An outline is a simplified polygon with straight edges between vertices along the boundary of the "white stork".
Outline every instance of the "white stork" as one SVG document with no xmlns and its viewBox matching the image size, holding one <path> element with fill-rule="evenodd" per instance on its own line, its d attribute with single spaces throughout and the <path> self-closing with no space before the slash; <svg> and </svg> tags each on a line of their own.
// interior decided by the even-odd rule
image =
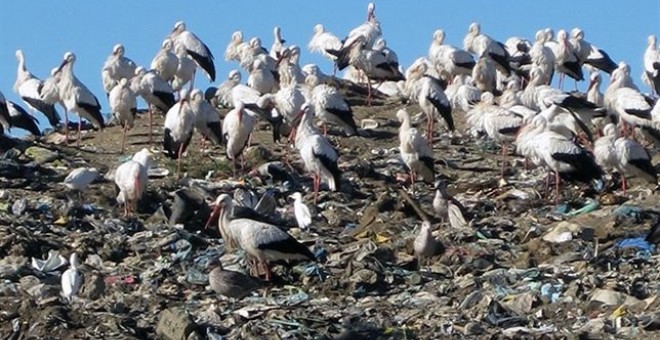
<svg viewBox="0 0 660 340">
<path fill-rule="evenodd" d="M 165 117 L 163 147 L 171 159 L 177 160 L 177 178 L 180 173 L 182 157 L 188 146 L 192 138 L 194 129 L 195 115 L 189 103 L 189 93 L 184 89 L 181 97 L 177 103 L 169 109 Z"/>
<path fill-rule="evenodd" d="M 98 100 L 93 94 L 73 73 L 73 66 L 76 60 L 76 56 L 71 52 L 66 52 L 57 72 L 61 72 L 60 79 L 58 83 L 59 95 L 64 104 L 66 116 L 68 111 L 76 112 L 79 117 L 77 140 L 78 145 L 80 145 L 81 137 L 82 117 L 91 122 L 96 129 L 103 129 L 105 125 L 103 117 L 101 113 L 101 106 Z M 68 141 L 68 133 L 67 135 L 67 143 Z"/>
<path fill-rule="evenodd" d="M 602 82 L 602 78 L 599 72 L 592 72 L 590 75 L 590 82 L 588 86 L 587 93 L 587 100 L 597 106 L 602 107 L 604 106 L 604 95 L 600 90 L 600 86 Z"/>
<path fill-rule="evenodd" d="M 644 75 L 643 79 L 649 84 L 656 95 L 660 95 L 660 49 L 656 46 L 657 40 L 655 35 L 649 35 L 648 40 L 648 45 L 645 51 L 644 56 Z"/>
<path fill-rule="evenodd" d="M 361 37 L 365 40 L 364 47 L 366 49 L 371 49 L 378 38 L 382 36 L 382 32 L 379 21 L 375 18 L 375 3 L 369 2 L 367 9 L 367 17 L 366 22 L 351 30 L 343 42 L 342 49 L 352 44 L 354 40 Z"/>
<path fill-rule="evenodd" d="M 433 40 L 430 47 L 429 46 L 428 58 L 440 71 L 444 75 L 446 79 L 450 81 L 458 75 L 472 75 L 472 70 L 476 64 L 473 56 L 466 51 L 449 45 L 444 45 L 445 35 L 444 30 L 438 29 L 433 33 Z"/>
<path fill-rule="evenodd" d="M 487 35 L 481 33 L 479 23 L 471 23 L 467 34 L 464 40 L 464 49 L 469 52 L 474 54 L 479 57 L 489 57 L 495 62 L 499 69 L 504 75 L 508 76 L 512 70 L 509 61 L 510 57 L 504 45 L 500 42 L 493 39 Z"/>
<path fill-rule="evenodd" d="M 338 37 L 331 33 L 326 31 L 324 26 L 321 24 L 317 24 L 314 28 L 314 33 L 309 43 L 308 44 L 308 48 L 311 52 L 320 54 L 334 62 L 336 56 L 328 52 L 330 50 L 337 51 L 341 49 L 342 43 Z"/>
<path fill-rule="evenodd" d="M 171 39 L 167 38 L 162 43 L 161 48 L 151 62 L 150 67 L 152 69 L 162 78 L 169 83 L 173 80 L 178 68 L 179 63 L 179 59 L 173 51 L 173 43 Z"/>
<path fill-rule="evenodd" d="M 545 43 L 552 49 L 555 59 L 555 69 L 560 73 L 559 88 L 563 88 L 564 77 L 567 75 L 572 78 L 577 82 L 578 81 L 584 80 L 582 66 L 574 48 L 569 41 L 567 32 L 564 30 L 558 30 L 555 43 L 551 42 Z"/>
<path fill-rule="evenodd" d="M 175 45 L 175 53 L 178 59 L 178 65 L 174 77 L 172 81 L 172 88 L 176 91 L 180 91 L 186 84 L 190 83 L 190 91 L 192 91 L 193 86 L 194 82 L 194 78 L 196 69 L 196 64 L 194 60 L 189 57 L 185 45 Z"/>
<path fill-rule="evenodd" d="M 281 53 L 284 48 L 284 44 L 286 41 L 282 38 L 281 29 L 279 26 L 275 26 L 273 29 L 274 40 L 270 50 L 269 55 L 274 59 L 278 59 L 279 54 Z"/>
<path fill-rule="evenodd" d="M 83 278 L 81 274 L 78 269 L 78 258 L 75 252 L 70 255 L 70 267 L 62 274 L 61 279 L 62 294 L 64 298 L 66 298 L 68 302 L 71 302 L 78 292 L 83 282 Z"/>
<path fill-rule="evenodd" d="M 231 160 L 233 165 L 233 174 L 236 178 L 236 158 L 241 156 L 256 123 L 256 118 L 252 116 L 252 112 L 245 109 L 245 105 L 242 101 L 235 99 L 234 108 L 226 114 L 222 124 L 223 140 L 225 147 L 226 157 Z"/>
<path fill-rule="evenodd" d="M 123 155 L 126 136 L 126 130 L 133 128 L 133 122 L 137 113 L 137 106 L 136 95 L 129 86 L 127 78 L 122 78 L 118 84 L 110 91 L 108 99 L 111 111 L 112 114 L 116 123 L 122 126 L 123 133 L 122 134 L 121 152 Z"/>
<path fill-rule="evenodd" d="M 0 90 L 0 124 L 2 128 L 2 130 L 0 130 L 0 134 L 5 132 L 4 129 L 9 129 L 10 125 L 9 120 L 10 122 L 10 115 L 8 109 L 8 104 L 5 98 L 3 93 Z"/>
<path fill-rule="evenodd" d="M 226 48 L 225 53 L 225 60 L 228 61 L 234 60 L 240 62 L 240 51 L 248 44 L 243 41 L 243 33 L 240 31 L 234 31 L 232 35 L 231 39 Z"/>
<path fill-rule="evenodd" d="M 227 79 L 216 89 L 215 96 L 219 104 L 223 107 L 230 107 L 234 104 L 231 95 L 232 90 L 236 85 L 241 84 L 242 76 L 239 70 L 233 68 L 228 74 Z"/>
<path fill-rule="evenodd" d="M 406 166 L 410 172 L 411 185 L 414 185 L 416 176 L 420 176 L 424 182 L 433 183 L 435 173 L 434 168 L 433 152 L 427 141 L 423 138 L 418 130 L 411 126 L 409 113 L 402 109 L 397 112 L 397 118 L 401 124 L 399 131 L 399 138 L 400 144 L 399 148 L 401 156 Z"/>
<path fill-rule="evenodd" d="M 594 45 L 585 40 L 584 39 L 584 31 L 576 26 L 571 32 L 571 37 L 570 41 L 573 46 L 575 54 L 580 62 L 591 67 L 605 72 L 611 74 L 613 70 L 617 68 L 617 65 L 604 50 L 600 49 Z"/>
<path fill-rule="evenodd" d="M 247 85 L 256 90 L 261 94 L 270 93 L 274 92 L 277 86 L 275 77 L 272 72 L 268 69 L 263 61 L 257 58 L 253 63 L 250 73 L 247 80 Z"/>
<path fill-rule="evenodd" d="M 302 194 L 299 192 L 295 192 L 288 197 L 294 199 L 294 215 L 299 228 L 303 230 L 307 229 L 312 223 L 312 216 L 306 204 L 302 200 Z"/>
<path fill-rule="evenodd" d="M 339 188 L 341 180 L 341 172 L 338 167 L 337 162 L 339 156 L 328 140 L 324 137 L 312 126 L 312 122 L 314 114 L 314 106 L 310 103 L 305 103 L 301 109 L 302 118 L 298 127 L 295 140 L 296 148 L 300 150 L 300 154 L 306 169 L 313 176 L 314 204 L 318 203 L 317 202 L 320 185 L 322 179 L 326 180 L 331 191 L 335 191 Z"/>
<path fill-rule="evenodd" d="M 220 144 L 222 141 L 222 125 L 219 114 L 210 103 L 206 101 L 201 90 L 195 88 L 190 95 L 190 106 L 195 115 L 195 129 L 202 135 L 204 144 L 207 139 L 210 139 L 213 144 Z"/>
<path fill-rule="evenodd" d="M 125 162 L 118 167 L 115 172 L 115 182 L 116 188 L 119 192 L 117 198 L 117 202 L 124 205 L 124 217 L 128 216 L 131 212 L 137 208 L 137 203 L 141 198 L 146 188 L 148 179 L 148 171 L 151 166 L 153 155 L 148 149 L 144 148 L 135 154 L 130 161 Z"/>
<path fill-rule="evenodd" d="M 157 109 L 165 115 L 176 102 L 174 95 L 174 91 L 168 82 L 165 80 L 153 70 L 146 71 L 142 66 L 136 68 L 135 75 L 131 80 L 131 88 L 134 93 L 142 97 L 149 104 L 149 143 L 151 146 L 152 140 L 153 110 Z"/>
<path fill-rule="evenodd" d="M 234 206 L 232 198 L 226 194 L 221 194 L 214 203 L 214 209 L 208 224 L 213 219 L 219 215 L 218 226 L 225 242 L 231 248 L 241 248 L 257 261 L 264 268 L 266 281 L 271 280 L 271 272 L 269 266 L 269 262 L 284 260 L 289 261 L 301 260 L 316 261 L 314 254 L 306 247 L 281 228 L 266 222 L 255 212 L 251 210 Z"/>
<path fill-rule="evenodd" d="M 183 45 L 188 55 L 205 71 L 212 82 L 215 81 L 215 74 L 214 57 L 210 50 L 196 35 L 186 29 L 186 24 L 182 21 L 177 21 L 169 37 L 169 38 L 173 40 L 175 45 Z"/>
<path fill-rule="evenodd" d="M 9 126 L 4 128 L 16 127 L 25 130 L 29 132 L 35 136 L 42 136 L 41 132 L 38 126 L 36 118 L 31 115 L 23 108 L 17 104 L 11 101 L 7 101 L 6 103 L 9 115 Z"/>
<path fill-rule="evenodd" d="M 603 130 L 603 136 L 596 141 L 594 145 L 594 153 L 598 164 L 605 169 L 617 169 L 621 176 L 622 180 L 622 189 L 625 195 L 628 187 L 626 177 L 628 175 L 632 175 L 640 177 L 655 185 L 657 182 L 657 172 L 653 166 L 651 157 L 647 149 L 634 140 L 623 137 L 618 137 L 616 126 L 611 123 L 605 126 Z"/>
<path fill-rule="evenodd" d="M 324 135 L 327 135 L 327 123 L 335 124 L 341 127 L 347 136 L 353 136 L 357 134 L 357 126 L 354 120 L 353 113 L 350 105 L 339 91 L 335 87 L 328 85 L 319 83 L 319 79 L 313 75 L 309 75 L 306 79 L 306 84 L 311 90 L 310 102 L 314 105 L 315 111 L 320 120 L 324 123 Z"/>
<path fill-rule="evenodd" d="M 427 137 L 428 141 L 432 146 L 434 129 L 433 126 L 437 115 L 440 115 L 446 123 L 448 129 L 451 131 L 455 130 L 452 114 L 452 108 L 449 100 L 444 92 L 442 82 L 438 79 L 426 74 L 427 68 L 427 63 L 419 63 L 413 68 L 409 69 L 409 77 L 407 86 L 412 89 L 411 95 L 416 99 L 427 118 Z"/>
<path fill-rule="evenodd" d="M 124 46 L 121 44 L 117 44 L 113 47 L 112 54 L 107 59 L 102 69 L 102 81 L 105 92 L 109 95 L 109 92 L 119 83 L 122 78 L 130 79 L 135 75 L 136 64 L 130 59 L 124 56 L 125 50 Z"/>
<path fill-rule="evenodd" d="M 60 117 L 55 107 L 53 102 L 48 102 L 42 99 L 39 90 L 43 85 L 43 81 L 39 79 L 29 72 L 26 67 L 24 55 L 21 50 L 17 50 L 15 54 L 18 61 L 17 75 L 15 84 L 14 85 L 14 90 L 26 104 L 31 111 L 39 111 L 43 113 L 51 126 L 56 127 L 60 122 Z"/>
</svg>

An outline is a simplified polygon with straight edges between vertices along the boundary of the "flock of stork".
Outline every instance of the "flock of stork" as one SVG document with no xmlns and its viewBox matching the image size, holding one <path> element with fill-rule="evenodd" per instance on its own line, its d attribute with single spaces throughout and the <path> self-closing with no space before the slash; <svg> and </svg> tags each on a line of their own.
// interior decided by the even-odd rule
<svg viewBox="0 0 660 340">
<path fill-rule="evenodd" d="M 333 61 L 336 70 L 345 70 L 344 79 L 367 87 L 367 104 L 376 93 L 418 103 L 424 115 L 412 118 L 403 108 L 395 114 L 400 123 L 400 153 L 410 172 L 410 183 L 419 179 L 432 184 L 436 178 L 433 157 L 434 134 L 443 129 L 455 131 L 454 117 L 460 113 L 466 115 L 466 131 L 475 136 L 486 136 L 502 145 L 502 156 L 508 155 L 508 145 L 513 143 L 517 154 L 553 173 L 557 200 L 560 180 L 589 182 L 602 177 L 606 170 L 616 169 L 621 175 L 624 193 L 627 187 L 626 176 L 639 176 L 657 185 L 657 174 L 647 147 L 660 144 L 660 106 L 653 97 L 643 94 L 634 83 L 626 62 L 614 63 L 604 51 L 585 40 L 583 31 L 577 27 L 570 32 L 544 29 L 538 31 L 533 42 L 515 36 L 502 43 L 481 32 L 479 24 L 470 25 L 462 49 L 444 44 L 445 33 L 437 29 L 426 57 L 419 58 L 404 72 L 395 53 L 386 45 L 373 3 L 368 5 L 366 22 L 355 28 L 342 40 L 317 24 L 308 49 Z M 328 124 L 338 127 L 348 136 L 363 136 L 354 119 L 351 107 L 338 88 L 338 78 L 322 73 L 316 65 L 299 66 L 301 49 L 296 45 L 286 46 L 279 26 L 274 29 L 274 42 L 268 51 L 256 37 L 244 42 L 242 32 L 234 32 L 224 54 L 227 61 L 237 61 L 249 75 L 245 85 L 238 70 L 231 71 L 222 85 L 203 91 L 193 87 L 196 70 L 200 69 L 215 82 L 214 58 L 209 48 L 181 22 L 177 22 L 147 70 L 124 56 L 124 46 L 116 45 L 102 70 L 102 79 L 115 124 L 123 126 L 125 138 L 136 114 L 136 96 L 141 96 L 149 105 L 150 132 L 153 112 L 165 113 L 163 147 L 167 155 L 180 163 L 195 130 L 215 144 L 223 144 L 227 158 L 233 162 L 234 172 L 258 120 L 270 122 L 275 143 L 284 135 L 292 141 L 313 181 L 315 203 L 322 181 L 333 191 L 340 188 L 341 172 L 337 164 L 338 154 L 326 136 Z M 55 104 L 65 107 L 65 134 L 68 140 L 68 112 L 74 112 L 97 128 L 105 127 L 99 101 L 73 73 L 75 54 L 69 52 L 47 80 L 39 80 L 26 69 L 23 53 L 17 50 L 18 72 L 14 89 L 32 111 L 41 111 L 53 126 L 60 124 Z M 228 249 L 242 248 L 269 272 L 267 264 L 273 260 L 315 259 L 309 250 L 280 228 L 265 221 L 254 212 L 233 205 L 231 196 L 223 194 L 215 201 L 213 218 L 219 216 L 219 227 Z M 117 198 L 128 215 L 144 191 L 153 154 L 145 148 L 117 170 L 115 180 L 121 192 Z M 39 134 L 34 118 L 24 110 L 1 97 L 0 118 L 5 129 L 14 126 Z M 660 54 L 654 36 L 650 36 L 644 58 L 644 79 L 656 96 L 660 90 Z M 462 207 L 438 186 L 436 211 L 444 215 L 460 216 Z M 565 76 L 583 82 L 585 69 L 590 71 L 588 93 L 564 92 Z M 81 190 L 94 178 L 81 170 L 66 179 L 70 187 Z M 431 241 L 429 224 L 425 226 L 414 249 L 420 254 L 426 253 Z M 297 194 L 296 215 L 300 221 L 309 221 L 309 213 Z M 413 126 L 419 117 L 427 119 L 425 135 Z M 603 72 L 611 77 L 605 93 L 599 91 Z M 549 86 L 555 73 L 560 76 L 559 89 Z M 323 133 L 315 127 L 314 116 L 323 124 Z M 441 130 L 434 127 L 435 120 L 445 121 Z M 646 146 L 637 141 L 640 134 L 649 142 Z M 222 120 L 218 108 L 229 108 Z M 78 121 L 78 144 L 82 124 Z"/>
</svg>

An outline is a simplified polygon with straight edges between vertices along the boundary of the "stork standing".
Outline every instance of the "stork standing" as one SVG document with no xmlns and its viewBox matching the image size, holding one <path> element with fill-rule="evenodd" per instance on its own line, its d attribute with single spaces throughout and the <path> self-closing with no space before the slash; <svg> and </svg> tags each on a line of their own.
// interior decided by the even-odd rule
<svg viewBox="0 0 660 340">
<path fill-rule="evenodd" d="M 223 107 L 232 107 L 233 101 L 231 94 L 233 88 L 241 83 L 242 76 L 239 70 L 235 69 L 229 72 L 227 78 L 217 89 L 215 93 L 215 97 L 219 105 Z"/>
<path fill-rule="evenodd" d="M 256 119 L 252 116 L 251 112 L 245 109 L 245 105 L 242 101 L 237 101 L 234 108 L 226 114 L 222 124 L 223 138 L 227 158 L 231 160 L 233 165 L 233 174 L 236 178 L 236 158 L 241 156 L 256 123 Z"/>
<path fill-rule="evenodd" d="M 274 59 L 278 59 L 279 54 L 281 53 L 284 48 L 284 43 L 287 41 L 282 38 L 281 29 L 279 26 L 275 26 L 273 29 L 274 40 L 270 50 L 269 55 Z"/>
<path fill-rule="evenodd" d="M 14 90 L 26 104 L 31 111 L 39 111 L 43 113 L 51 126 L 56 127 L 60 122 L 60 116 L 55 108 L 54 103 L 43 100 L 38 90 L 43 86 L 44 82 L 39 79 L 27 70 L 25 63 L 25 58 L 23 52 L 18 49 L 15 53 L 18 63 L 16 81 L 14 85 Z"/>
<path fill-rule="evenodd" d="M 177 178 L 180 174 L 182 157 L 188 146 L 193 135 L 195 119 L 195 115 L 189 104 L 188 92 L 184 89 L 181 97 L 177 103 L 169 109 L 166 115 L 164 125 L 164 134 L 163 147 L 166 151 L 168 156 L 172 159 L 177 160 Z"/>
<path fill-rule="evenodd" d="M 135 73 L 136 65 L 132 60 L 124 56 L 125 52 L 125 47 L 121 44 L 117 44 L 113 47 L 112 54 L 107 59 L 102 69 L 102 81 L 105 92 L 109 96 L 110 91 L 119 83 L 122 78 L 131 79 Z"/>
<path fill-rule="evenodd" d="M 137 106 L 136 95 L 129 86 L 127 78 L 122 78 L 118 84 L 110 91 L 108 99 L 112 114 L 116 123 L 122 126 L 123 133 L 122 134 L 121 152 L 123 155 L 127 130 L 132 128 L 135 117 L 137 113 Z"/>
<path fill-rule="evenodd" d="M 167 113 L 176 102 L 174 95 L 174 91 L 168 82 L 166 81 L 153 70 L 148 71 L 141 67 L 136 68 L 135 75 L 131 80 L 131 88 L 134 93 L 141 96 L 149 105 L 149 146 L 152 142 L 153 118 L 153 111 L 156 109 L 160 110 L 163 114 Z"/>
<path fill-rule="evenodd" d="M 433 152 L 426 140 L 424 140 L 419 131 L 411 126 L 409 113 L 402 109 L 397 112 L 397 118 L 401 124 L 399 131 L 399 136 L 400 144 L 399 148 L 402 159 L 408 168 L 410 172 L 411 185 L 414 185 L 416 175 L 419 175 L 426 183 L 433 183 L 435 173 L 434 168 Z"/>
<path fill-rule="evenodd" d="M 222 141 L 222 125 L 219 114 L 210 103 L 205 100 L 202 91 L 196 88 L 191 94 L 190 99 L 190 105 L 192 110 L 195 115 L 195 129 L 203 136 L 203 149 L 207 139 L 210 139 L 213 144 L 220 144 Z"/>
<path fill-rule="evenodd" d="M 314 110 L 313 105 L 309 103 L 305 103 L 301 109 L 302 118 L 297 129 L 295 144 L 298 149 L 306 169 L 313 177 L 314 203 L 316 206 L 321 180 L 326 180 L 331 191 L 336 191 L 340 185 L 341 177 L 341 172 L 338 167 L 337 162 L 339 156 L 328 140 L 319 133 L 312 125 Z"/>
<path fill-rule="evenodd" d="M 307 206 L 302 200 L 302 195 L 300 192 L 296 192 L 289 196 L 290 198 L 294 199 L 294 215 L 299 228 L 303 230 L 307 229 L 312 223 L 312 216 Z"/>
<path fill-rule="evenodd" d="M 176 91 L 180 91 L 186 84 L 190 83 L 190 91 L 192 91 L 194 82 L 194 78 L 196 69 L 196 64 L 194 60 L 188 56 L 187 50 L 184 45 L 175 45 L 175 53 L 178 59 L 178 65 L 174 77 L 172 81 L 172 88 Z"/>
<path fill-rule="evenodd" d="M 444 45 L 445 35 L 444 30 L 439 30 L 434 31 L 433 40 L 429 49 L 428 58 L 446 77 L 450 82 L 456 75 L 472 75 L 472 70 L 476 64 L 473 56 L 466 51 L 449 45 Z"/>
<path fill-rule="evenodd" d="M 653 184 L 657 184 L 658 174 L 651 161 L 651 157 L 648 151 L 640 144 L 634 140 L 623 137 L 618 137 L 616 126 L 611 123 L 604 127 L 603 132 L 603 136 L 596 141 L 594 148 L 597 163 L 602 167 L 606 169 L 617 169 L 621 176 L 623 193 L 626 195 L 628 186 L 626 176 L 631 175 L 642 178 Z"/>
<path fill-rule="evenodd" d="M 428 66 L 424 63 L 420 63 L 414 69 L 410 70 L 409 81 L 408 86 L 413 88 L 412 95 L 415 96 L 422 110 L 425 114 L 427 118 L 427 138 L 430 145 L 432 145 L 433 141 L 434 126 L 435 116 L 440 115 L 446 123 L 448 130 L 455 131 L 455 126 L 453 121 L 451 104 L 444 91 L 440 80 L 431 76 L 425 74 Z"/>
<path fill-rule="evenodd" d="M 509 63 L 510 56 L 504 45 L 500 42 L 493 39 L 487 35 L 481 33 L 480 26 L 478 23 L 471 23 L 465 38 L 464 39 L 464 49 L 469 52 L 481 57 L 489 57 L 494 61 L 498 68 L 505 76 L 509 75 L 512 69 Z"/>
<path fill-rule="evenodd" d="M 169 38 L 173 40 L 175 46 L 180 45 L 184 46 L 187 53 L 207 74 L 209 78 L 212 82 L 215 81 L 215 74 L 214 57 L 209 48 L 193 33 L 186 29 L 186 24 L 182 21 L 176 22 L 172 31 L 170 34 Z"/>
<path fill-rule="evenodd" d="M 257 58 L 254 62 L 247 80 L 247 85 L 256 90 L 261 94 L 269 93 L 273 92 L 276 88 L 276 81 L 275 77 L 272 72 L 268 69 L 263 61 Z"/>
<path fill-rule="evenodd" d="M 70 255 L 70 266 L 62 275 L 61 280 L 62 294 L 65 299 L 69 302 L 75 297 L 81 286 L 83 282 L 83 278 L 82 275 L 78 269 L 78 257 L 75 252 Z"/>
<path fill-rule="evenodd" d="M 571 32 L 571 37 L 570 42 L 573 46 L 574 51 L 577 58 L 581 63 L 591 67 L 592 70 L 601 70 L 609 74 L 611 74 L 613 70 L 617 68 L 617 65 L 606 52 L 585 40 L 584 39 L 584 31 L 576 26 Z"/>
<path fill-rule="evenodd" d="M 148 179 L 148 171 L 152 163 L 153 156 L 149 150 L 145 148 L 136 153 L 131 160 L 120 165 L 115 172 L 115 182 L 116 188 L 119 192 L 117 198 L 117 202 L 124 205 L 124 217 L 128 216 L 132 210 L 136 210 L 138 201 L 140 200 L 146 188 Z"/>
<path fill-rule="evenodd" d="M 310 101 L 314 104 L 315 111 L 323 123 L 324 135 L 327 135 L 327 123 L 335 124 L 341 127 L 347 136 L 353 136 L 357 134 L 357 126 L 354 120 L 352 108 L 341 93 L 335 87 L 328 85 L 319 83 L 319 78 L 313 75 L 309 75 L 306 79 L 306 85 L 310 88 L 311 92 Z"/>
<path fill-rule="evenodd" d="M 93 94 L 73 73 L 73 66 L 76 60 L 76 56 L 71 52 L 66 52 L 57 72 L 61 72 L 60 79 L 58 83 L 59 95 L 64 104 L 66 116 L 68 111 L 76 112 L 79 117 L 77 141 L 79 147 L 81 139 L 82 117 L 91 122 L 96 129 L 103 129 L 105 125 L 103 117 L 101 113 L 101 106 L 98 100 Z M 67 135 L 67 143 L 68 141 L 68 133 Z"/>
<path fill-rule="evenodd" d="M 327 51 L 334 50 L 340 50 L 342 46 L 342 43 L 338 37 L 331 33 L 326 31 L 324 26 L 321 24 L 317 24 L 314 28 L 314 33 L 309 43 L 308 44 L 308 48 L 311 52 L 320 54 L 334 62 L 336 56 Z"/>
<path fill-rule="evenodd" d="M 153 70 L 165 81 L 170 82 L 173 80 L 178 68 L 179 60 L 177 56 L 173 51 L 173 43 L 171 39 L 167 38 L 162 43 L 161 48 L 151 62 L 150 67 Z"/>
<path fill-rule="evenodd" d="M 265 281 L 271 281 L 271 271 L 268 263 L 281 260 L 288 261 L 300 260 L 315 261 L 315 257 L 306 246 L 302 244 L 278 226 L 260 220 L 253 212 L 245 214 L 246 210 L 236 210 L 231 197 L 226 194 L 221 194 L 214 203 L 214 210 L 209 221 L 218 216 L 218 226 L 225 242 L 232 247 L 238 247 L 244 250 L 260 264 L 265 271 Z"/>
</svg>

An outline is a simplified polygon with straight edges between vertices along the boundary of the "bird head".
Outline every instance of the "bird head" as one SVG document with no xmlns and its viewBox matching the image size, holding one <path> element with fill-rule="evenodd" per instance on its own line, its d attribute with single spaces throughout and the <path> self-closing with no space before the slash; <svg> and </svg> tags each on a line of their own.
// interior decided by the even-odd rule
<svg viewBox="0 0 660 340">
<path fill-rule="evenodd" d="M 368 21 L 371 21 L 376 18 L 375 15 L 375 4 L 372 2 L 371 1 L 368 5 L 367 12 L 367 16 L 366 20 Z"/>
<path fill-rule="evenodd" d="M 232 205 L 232 197 L 227 194 L 220 194 L 217 198 L 210 206 L 213 208 L 212 212 L 205 226 L 205 229 L 208 228 L 211 223 L 220 216 L 225 209 L 229 209 Z"/>
<path fill-rule="evenodd" d="M 172 33 L 180 33 L 186 30 L 186 26 L 184 21 L 177 21 L 174 25 L 173 30 L 172 28 Z"/>
<path fill-rule="evenodd" d="M 240 82 L 242 77 L 240 72 L 241 71 L 234 69 L 230 71 L 228 75 L 228 79 L 236 82 Z"/>
<path fill-rule="evenodd" d="M 18 60 L 23 60 L 24 57 L 23 54 L 22 50 L 18 49 L 17 51 L 16 49 L 15 55 Z"/>
<path fill-rule="evenodd" d="M 299 192 L 295 192 L 287 197 L 291 198 L 289 199 L 298 200 L 302 200 L 302 194 Z"/>
<path fill-rule="evenodd" d="M 114 45 L 112 54 L 115 56 L 120 57 L 124 55 L 124 50 L 125 52 L 124 46 L 121 44 L 118 44 Z"/>
<path fill-rule="evenodd" d="M 399 122 L 402 123 L 410 119 L 408 112 L 403 109 L 399 109 L 396 114 L 396 116 Z"/>
<path fill-rule="evenodd" d="M 57 69 L 56 73 L 61 71 L 67 64 L 70 64 L 75 62 L 76 58 L 75 54 L 71 52 L 66 52 L 64 55 L 63 60 L 60 65 Z"/>
</svg>

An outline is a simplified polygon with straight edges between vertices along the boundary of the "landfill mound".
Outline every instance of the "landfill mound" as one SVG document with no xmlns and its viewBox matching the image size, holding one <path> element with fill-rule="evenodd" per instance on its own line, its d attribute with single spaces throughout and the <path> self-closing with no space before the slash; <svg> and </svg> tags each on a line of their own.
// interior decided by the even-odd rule
<svg viewBox="0 0 660 340">
<path fill-rule="evenodd" d="M 658 196 L 650 186 L 633 178 L 626 198 L 620 194 L 618 176 L 604 181 L 598 190 L 570 183 L 563 186 L 560 204 L 544 188 L 546 172 L 541 169 L 525 170 L 521 157 L 508 156 L 504 182 L 500 177 L 499 146 L 485 139 L 458 133 L 443 133 L 434 141 L 435 170 L 449 182 L 449 191 L 465 205 L 471 217 L 468 226 L 456 230 L 433 215 L 433 185 L 419 182 L 412 187 L 400 179 L 407 171 L 399 158 L 396 114 L 402 103 L 377 101 L 370 107 L 353 105 L 358 123 L 367 118 L 362 135 L 348 138 L 333 130 L 328 136 L 340 153 L 339 165 L 344 177 L 339 192 L 322 191 L 317 206 L 312 205 L 311 178 L 305 174 L 298 153 L 282 143 L 274 144 L 267 123 L 260 124 L 246 153 L 243 173 L 267 161 L 280 161 L 288 157 L 294 171 L 291 181 L 278 182 L 246 176 L 242 180 L 230 178 L 233 171 L 220 146 L 208 146 L 202 155 L 199 136 L 195 136 L 183 161 L 184 178 L 176 179 L 176 163 L 158 152 L 145 195 L 134 217 L 122 218 L 123 209 L 116 204 L 112 173 L 117 166 L 148 144 L 148 118 L 141 115 L 128 135 L 126 154 L 118 154 L 122 131 L 117 126 L 86 133 L 81 147 L 60 145 L 62 135 L 53 133 L 40 142 L 6 139 L 0 166 L 0 333 L 8 339 L 46 338 L 183 339 L 258 338 L 302 339 L 307 338 L 438 338 L 448 336 L 482 338 L 639 338 L 658 335 L 660 324 L 657 244 L 660 234 L 650 232 L 658 223 Z M 221 193 L 233 194 L 237 187 L 254 191 L 258 199 L 268 190 L 278 204 L 275 220 L 314 252 L 320 262 L 274 266 L 273 280 L 248 297 L 233 302 L 208 290 L 206 263 L 219 255 L 226 270 L 246 271 L 245 253 L 226 252 L 215 223 L 205 230 L 208 208 L 171 214 L 180 188 L 211 202 Z M 413 241 L 424 217 L 431 220 L 433 233 L 443 246 L 442 251 L 421 265 L 413 253 Z M 61 297 L 60 277 L 72 252 L 79 254 L 84 282 L 77 296 L 70 302 Z M 94 166 L 104 175 L 79 197 L 59 184 L 71 169 L 81 166 Z M 298 230 L 289 194 L 300 190 L 314 217 L 310 229 Z M 153 149 L 161 149 L 163 117 L 156 116 Z M 465 131 L 463 113 L 454 113 L 458 131 Z M 417 106 L 407 106 L 411 116 L 420 112 Z"/>
</svg>

